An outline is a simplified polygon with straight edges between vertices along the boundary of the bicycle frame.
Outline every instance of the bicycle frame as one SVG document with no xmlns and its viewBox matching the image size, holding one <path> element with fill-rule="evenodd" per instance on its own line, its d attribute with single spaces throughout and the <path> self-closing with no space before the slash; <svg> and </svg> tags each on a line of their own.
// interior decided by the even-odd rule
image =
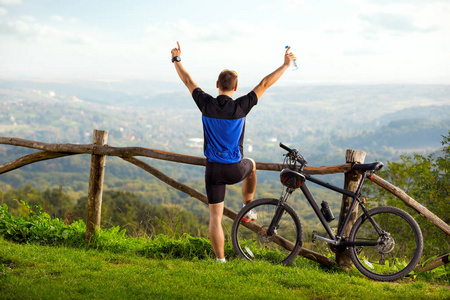
<svg viewBox="0 0 450 300">
<path fill-rule="evenodd" d="M 378 234 L 382 234 L 382 231 L 369 214 L 367 210 L 359 198 L 361 194 L 362 187 L 366 177 L 366 171 L 364 174 L 355 193 L 335 186 L 305 174 L 305 179 L 321 186 L 352 198 L 352 201 L 350 207 L 341 227 L 335 237 L 328 223 L 322 213 L 312 194 L 310 192 L 305 183 L 300 188 L 313 209 L 316 215 L 329 235 L 330 239 L 316 235 L 316 238 L 335 245 L 354 246 L 374 246 L 379 244 L 379 242 L 368 242 L 364 241 L 354 242 L 342 241 L 343 232 L 350 219 L 351 212 L 355 209 L 356 205 L 360 206 L 365 216 L 367 217 L 374 227 Z M 285 201 L 292 194 L 293 190 L 288 189 L 284 197 Z"/>
</svg>

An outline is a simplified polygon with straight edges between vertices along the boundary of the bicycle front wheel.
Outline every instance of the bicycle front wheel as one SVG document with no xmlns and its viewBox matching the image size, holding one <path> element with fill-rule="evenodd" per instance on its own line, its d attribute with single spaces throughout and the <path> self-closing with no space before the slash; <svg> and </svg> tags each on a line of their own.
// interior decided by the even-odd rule
<svg viewBox="0 0 450 300">
<path fill-rule="evenodd" d="M 423 246 L 423 237 L 419 226 L 415 220 L 406 212 L 397 208 L 391 207 L 379 207 L 369 211 L 369 214 L 382 231 L 383 233 L 379 236 L 370 220 L 364 215 L 360 216 L 352 228 L 349 238 L 350 242 L 378 242 L 377 246 L 354 246 L 349 248 L 352 261 L 357 269 L 366 276 L 372 279 L 380 281 L 393 281 L 402 278 L 411 272 L 417 265 L 421 257 Z"/>
<path fill-rule="evenodd" d="M 286 265 L 290 263 L 297 256 L 302 244 L 302 228 L 300 220 L 291 206 L 285 204 L 281 207 L 278 206 L 279 202 L 277 199 L 259 199 L 252 202 L 244 207 L 238 214 L 233 224 L 231 235 L 233 247 L 239 256 L 251 261 L 262 260 L 277 264 L 280 263 Z M 246 223 L 241 220 L 251 210 L 257 213 L 257 217 L 254 221 Z M 274 218 L 279 207 L 279 220 L 276 225 L 273 233 L 268 233 L 269 226 Z"/>
</svg>

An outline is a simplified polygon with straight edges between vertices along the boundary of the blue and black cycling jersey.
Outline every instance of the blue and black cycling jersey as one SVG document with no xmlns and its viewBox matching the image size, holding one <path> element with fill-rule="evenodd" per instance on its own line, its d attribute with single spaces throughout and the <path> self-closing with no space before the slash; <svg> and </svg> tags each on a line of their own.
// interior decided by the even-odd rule
<svg viewBox="0 0 450 300">
<path fill-rule="evenodd" d="M 243 157 L 243 143 L 245 128 L 245 120 L 252 107 L 256 105 L 258 100 L 256 94 L 252 91 L 246 95 L 238 98 L 234 100 L 228 96 L 224 95 L 219 95 L 216 99 L 199 88 L 193 91 L 192 96 L 198 107 L 202 113 L 202 118 L 204 137 L 204 153 L 209 162 L 226 164 L 239 162 Z"/>
</svg>

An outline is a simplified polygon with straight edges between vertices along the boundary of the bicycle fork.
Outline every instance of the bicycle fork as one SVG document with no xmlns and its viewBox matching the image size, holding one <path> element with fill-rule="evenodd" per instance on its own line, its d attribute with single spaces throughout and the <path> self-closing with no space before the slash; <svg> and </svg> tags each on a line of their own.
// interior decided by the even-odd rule
<svg viewBox="0 0 450 300">
<path fill-rule="evenodd" d="M 277 208 L 270 224 L 266 232 L 267 236 L 272 236 L 276 234 L 279 226 L 279 223 L 281 219 L 284 212 L 284 208 L 283 207 L 291 195 L 293 193 L 294 189 L 287 188 L 286 192 L 282 196 L 279 201 Z"/>
</svg>

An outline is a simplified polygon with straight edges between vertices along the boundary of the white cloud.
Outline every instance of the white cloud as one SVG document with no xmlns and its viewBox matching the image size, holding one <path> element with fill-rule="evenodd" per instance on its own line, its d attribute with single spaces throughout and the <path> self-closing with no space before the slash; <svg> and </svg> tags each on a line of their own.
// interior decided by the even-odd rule
<svg viewBox="0 0 450 300">
<path fill-rule="evenodd" d="M 58 29 L 58 28 L 46 25 L 43 25 L 37 22 L 34 17 L 28 16 L 22 16 L 21 18 L 10 21 L 0 21 L 0 34 L 4 34 L 12 36 L 22 40 L 35 39 L 33 40 L 44 42 L 60 42 L 74 44 L 90 44 L 94 43 L 95 39 L 87 34 Z"/>
<path fill-rule="evenodd" d="M 181 37 L 185 40 L 210 43 L 219 42 L 232 42 L 237 38 L 251 34 L 255 30 L 255 26 L 240 20 L 228 20 L 225 22 L 212 23 L 207 26 L 197 26 L 186 20 L 179 20 L 179 21 L 153 25 L 146 28 L 146 32 L 149 38 L 155 42 L 166 40 L 172 41 Z"/>
<path fill-rule="evenodd" d="M 5 16 L 7 14 L 7 10 L 5 8 L 1 7 L 0 8 L 0 16 Z"/>
<path fill-rule="evenodd" d="M 401 4 L 420 4 L 438 2 L 443 2 L 447 0 L 367 0 L 370 2 L 374 4 L 381 5 Z"/>
<path fill-rule="evenodd" d="M 0 4 L 7 5 L 15 5 L 22 4 L 22 1 L 20 0 L 0 0 Z"/>
<path fill-rule="evenodd" d="M 79 23 L 79 19 L 77 18 L 72 17 L 68 19 L 68 22 L 71 24 L 75 24 Z"/>
<path fill-rule="evenodd" d="M 285 11 L 296 12 L 297 12 L 305 6 L 306 2 L 305 0 L 285 0 L 284 3 L 284 7 Z"/>
<path fill-rule="evenodd" d="M 273 5 L 269 4 L 265 3 L 267 4 L 262 4 L 258 6 L 257 7 L 257 11 L 263 11 L 263 12 L 267 11 L 271 11 L 273 8 L 274 10 Z"/>
<path fill-rule="evenodd" d="M 63 22 L 64 20 L 64 18 L 58 15 L 53 15 L 52 17 L 51 15 L 51 20 L 58 22 Z"/>
<path fill-rule="evenodd" d="M 24 15 L 19 18 L 19 19 L 25 22 L 27 22 L 31 23 L 36 21 L 35 17 L 28 15 Z"/>
<path fill-rule="evenodd" d="M 369 25 L 374 31 L 383 30 L 387 30 L 391 32 L 402 33 L 422 32 L 422 33 L 436 30 L 438 26 L 421 27 L 417 26 L 414 21 L 413 17 L 406 15 L 399 14 L 379 13 L 373 14 L 365 14 L 360 16 L 361 20 L 365 21 Z"/>
</svg>

